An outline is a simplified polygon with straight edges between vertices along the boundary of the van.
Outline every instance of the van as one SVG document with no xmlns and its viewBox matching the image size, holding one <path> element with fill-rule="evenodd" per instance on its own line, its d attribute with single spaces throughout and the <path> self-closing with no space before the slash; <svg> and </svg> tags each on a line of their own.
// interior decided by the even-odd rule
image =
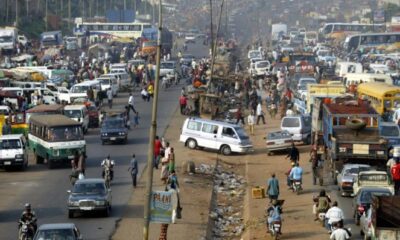
<svg viewBox="0 0 400 240">
<path fill-rule="evenodd" d="M 100 82 L 101 90 L 103 91 L 107 91 L 107 89 L 111 88 L 113 96 L 117 96 L 117 94 L 119 90 L 119 86 L 117 77 L 114 75 L 103 75 L 96 79 L 96 80 Z"/>
<path fill-rule="evenodd" d="M 337 62 L 335 69 L 335 75 L 340 78 L 343 78 L 346 74 L 353 73 L 362 73 L 363 69 L 361 63 L 351 62 Z"/>
<path fill-rule="evenodd" d="M 13 167 L 17 167 L 21 170 L 24 170 L 28 165 L 28 153 L 26 149 L 26 140 L 23 134 L 10 134 L 1 136 L 0 137 L 0 166 L 6 169 Z"/>
<path fill-rule="evenodd" d="M 270 66 L 270 62 L 266 60 L 262 60 L 264 61 L 258 61 L 250 64 L 250 74 L 253 76 L 261 76 L 265 75 L 268 70 L 269 70 Z"/>
<path fill-rule="evenodd" d="M 80 98 L 87 98 L 87 91 L 90 89 L 97 90 L 95 91 L 100 92 L 101 90 L 100 82 L 95 80 L 89 80 L 73 85 L 68 93 L 59 93 L 58 98 L 60 102 L 72 103 L 75 99 Z"/>
<path fill-rule="evenodd" d="M 348 73 L 350 74 L 346 74 L 343 78 L 343 82 L 346 87 L 348 87 L 353 84 L 357 85 L 361 83 L 376 82 L 387 83 L 385 84 L 393 85 L 393 81 L 392 79 L 389 75 L 381 74 L 361 73 L 360 74 L 354 73 Z"/>
<path fill-rule="evenodd" d="M 68 105 L 64 107 L 64 115 L 82 124 L 83 133 L 85 133 L 88 131 L 89 125 L 89 116 L 87 108 L 85 105 Z"/>
<path fill-rule="evenodd" d="M 295 141 L 301 141 L 306 144 L 310 144 L 311 142 L 311 117 L 307 115 L 308 116 L 302 115 L 298 115 L 296 116 L 287 116 L 282 119 L 281 124 L 281 131 L 285 130 L 292 134 L 292 139 Z"/>
<path fill-rule="evenodd" d="M 245 153 L 251 151 L 253 147 L 249 138 L 242 127 L 224 122 L 209 120 L 198 118 L 187 118 L 184 123 L 182 128 L 182 132 L 180 136 L 180 142 L 183 142 L 189 149 L 196 149 L 196 147 L 214 149 L 219 151 L 225 155 L 229 155 L 233 152 L 240 153 Z"/>
<path fill-rule="evenodd" d="M 124 72 L 111 71 L 111 73 L 102 75 L 101 77 L 106 76 L 116 77 L 117 78 L 117 82 L 119 87 L 120 88 L 124 86 L 128 86 L 130 83 L 130 77 L 128 73 Z"/>
</svg>

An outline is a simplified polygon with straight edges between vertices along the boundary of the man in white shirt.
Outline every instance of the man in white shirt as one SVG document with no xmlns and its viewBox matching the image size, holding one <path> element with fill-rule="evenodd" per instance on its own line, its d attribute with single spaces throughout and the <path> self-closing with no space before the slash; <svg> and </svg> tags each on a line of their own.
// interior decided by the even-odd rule
<svg viewBox="0 0 400 240">
<path fill-rule="evenodd" d="M 330 236 L 330 240 L 346 240 L 350 239 L 351 235 L 348 231 L 343 228 L 343 223 L 339 222 L 335 224 L 336 229 L 334 230 Z"/>
<path fill-rule="evenodd" d="M 106 94 L 107 94 L 108 104 L 110 109 L 112 108 L 113 94 L 111 88 L 108 88 Z"/>
<path fill-rule="evenodd" d="M 129 112 L 131 108 L 134 113 L 135 113 L 137 112 L 134 107 L 134 98 L 132 94 L 133 93 L 130 93 L 128 101 L 128 114 L 129 116 Z"/>
<path fill-rule="evenodd" d="M 335 200 L 335 202 L 333 202 L 332 206 L 327 212 L 325 216 L 328 222 L 327 223 L 329 232 L 331 232 L 331 227 L 334 223 L 343 222 L 344 216 L 343 212 L 339 207 L 338 209 L 338 204 Z"/>
<path fill-rule="evenodd" d="M 259 124 L 259 120 L 262 119 L 263 124 L 265 124 L 265 120 L 263 111 L 262 110 L 261 102 L 259 102 L 256 108 L 257 121 L 257 125 Z"/>
</svg>

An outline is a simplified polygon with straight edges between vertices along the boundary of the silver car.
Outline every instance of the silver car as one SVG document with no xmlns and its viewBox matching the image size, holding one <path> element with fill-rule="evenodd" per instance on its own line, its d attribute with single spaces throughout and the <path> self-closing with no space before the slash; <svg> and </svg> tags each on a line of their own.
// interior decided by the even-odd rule
<svg viewBox="0 0 400 240">
<path fill-rule="evenodd" d="M 72 190 L 67 192 L 71 195 L 69 195 L 68 200 L 68 217 L 73 218 L 76 212 L 82 213 L 94 211 L 103 213 L 104 216 L 108 217 L 110 213 L 111 209 L 111 203 L 112 199 L 111 194 L 111 189 L 107 188 L 104 179 L 96 178 L 90 179 L 81 179 L 76 182 Z"/>
<path fill-rule="evenodd" d="M 366 164 L 345 164 L 341 172 L 337 172 L 337 178 L 336 178 L 338 186 L 342 196 L 351 196 L 352 193 L 353 195 L 353 186 L 355 179 L 358 175 L 359 172 L 372 170 L 371 166 Z"/>
<path fill-rule="evenodd" d="M 63 239 L 78 240 L 82 240 L 83 238 L 78 228 L 72 223 L 56 223 L 52 224 L 44 224 L 39 227 L 35 235 L 34 240 L 53 239 Z"/>
</svg>

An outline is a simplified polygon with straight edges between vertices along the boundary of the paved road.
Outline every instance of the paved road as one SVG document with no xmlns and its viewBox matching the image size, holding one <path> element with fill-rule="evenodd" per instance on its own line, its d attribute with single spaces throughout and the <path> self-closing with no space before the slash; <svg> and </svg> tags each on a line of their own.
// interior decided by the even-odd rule
<svg viewBox="0 0 400 240">
<path fill-rule="evenodd" d="M 87 144 L 87 170 L 86 177 L 101 177 L 100 163 L 109 153 L 116 162 L 114 180 L 112 184 L 113 207 L 111 216 L 107 218 L 94 215 L 87 215 L 72 219 L 68 219 L 66 205 L 68 196 L 66 190 L 70 189 L 69 178 L 70 168 L 48 170 L 45 166 L 31 164 L 26 172 L 0 172 L 0 194 L 1 198 L 0 205 L 0 239 L 8 240 L 17 238 L 17 222 L 25 202 L 31 202 L 39 220 L 38 224 L 62 222 L 74 222 L 80 229 L 85 239 L 102 240 L 109 239 L 115 227 L 116 222 L 122 214 L 132 192 L 130 176 L 127 170 L 131 154 L 135 153 L 138 160 L 140 169 L 144 168 L 147 157 L 149 127 L 151 116 L 151 103 L 143 102 L 138 93 L 135 93 L 137 105 L 136 107 L 140 114 L 140 127 L 130 130 L 128 145 L 101 145 L 99 134 L 99 129 L 91 129 L 85 137 Z M 158 114 L 158 134 L 162 135 L 176 109 L 181 85 L 160 91 Z M 200 44 L 191 44 L 188 52 L 197 56 L 203 56 L 207 49 Z M 119 94 L 119 98 L 115 100 L 115 108 L 122 108 L 127 102 L 128 98 L 127 94 Z M 142 206 L 138 206 L 138 215 L 142 215 Z"/>
</svg>

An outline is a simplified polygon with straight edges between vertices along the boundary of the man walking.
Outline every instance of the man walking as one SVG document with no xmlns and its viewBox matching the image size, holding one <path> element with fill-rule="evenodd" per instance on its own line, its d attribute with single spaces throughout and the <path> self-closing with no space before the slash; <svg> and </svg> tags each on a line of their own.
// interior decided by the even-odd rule
<svg viewBox="0 0 400 240">
<path fill-rule="evenodd" d="M 110 109 L 112 108 L 113 96 L 111 88 L 109 88 L 106 93 L 107 94 L 108 104 Z"/>
<path fill-rule="evenodd" d="M 132 158 L 130 162 L 130 167 L 128 168 L 128 172 L 129 170 L 131 174 L 133 187 L 136 188 L 137 184 L 138 165 L 137 161 L 135 157 L 135 153 L 134 155 L 133 153 Z"/>
<path fill-rule="evenodd" d="M 254 135 L 254 130 L 255 118 L 254 113 L 255 112 L 251 111 L 247 118 L 247 122 L 249 126 L 250 134 L 253 135 Z"/>
<path fill-rule="evenodd" d="M 265 119 L 264 114 L 262 110 L 261 102 L 259 101 L 256 108 L 257 120 L 257 124 L 258 126 L 259 122 L 261 118 L 264 125 L 265 123 Z"/>
<path fill-rule="evenodd" d="M 286 158 L 290 158 L 291 161 L 295 163 L 299 161 L 299 151 L 296 147 L 294 143 L 295 142 L 292 142 L 292 146 L 289 152 L 289 153 Z"/>
<path fill-rule="evenodd" d="M 128 114 L 129 116 L 129 111 L 131 110 L 135 113 L 137 112 L 134 107 L 134 98 L 131 92 L 129 95 L 128 104 L 128 108 L 129 106 L 128 110 Z"/>
<path fill-rule="evenodd" d="M 268 181 L 267 184 L 268 186 L 267 191 L 270 201 L 271 203 L 272 201 L 273 200 L 277 200 L 279 195 L 279 182 L 274 172 L 271 177 Z"/>
<path fill-rule="evenodd" d="M 394 183 L 394 187 L 395 195 L 399 195 L 400 193 L 400 163 L 396 158 L 396 163 L 391 169 L 391 171 L 392 179 Z"/>
<path fill-rule="evenodd" d="M 181 115 L 185 115 L 184 114 L 187 104 L 187 100 L 185 95 L 183 95 L 185 94 L 181 95 L 179 99 L 180 109 Z"/>
</svg>

